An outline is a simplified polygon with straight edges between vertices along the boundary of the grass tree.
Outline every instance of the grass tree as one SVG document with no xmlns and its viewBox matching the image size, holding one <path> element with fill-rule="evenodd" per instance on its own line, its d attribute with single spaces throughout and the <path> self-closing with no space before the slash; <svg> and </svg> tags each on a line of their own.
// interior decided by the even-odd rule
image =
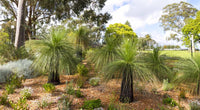
<svg viewBox="0 0 200 110">
<path fill-rule="evenodd" d="M 74 36 L 75 34 L 75 39 L 76 49 L 77 53 L 76 51 L 78 57 L 82 58 L 82 50 L 87 48 L 90 42 L 89 37 L 89 29 L 86 27 L 82 26 L 80 27 L 76 30 Z"/>
<path fill-rule="evenodd" d="M 96 69 L 101 70 L 102 70 L 104 66 L 110 63 L 118 58 L 118 54 L 117 49 L 119 46 L 117 45 L 119 45 L 116 41 L 116 40 L 118 41 L 117 39 L 110 37 L 109 37 L 105 38 L 105 40 L 106 46 L 105 44 L 102 48 L 94 50 L 93 52 L 88 54 L 87 56 L 87 60 L 95 64 Z"/>
<path fill-rule="evenodd" d="M 129 103 L 134 101 L 133 90 L 133 81 L 136 80 L 140 80 L 144 81 L 145 79 L 147 82 L 148 78 L 148 77 L 152 76 L 150 75 L 145 63 L 139 61 L 135 43 L 134 43 L 130 40 L 124 40 L 124 41 L 121 46 L 117 51 L 117 53 L 119 56 L 117 59 L 107 65 L 104 70 L 105 78 L 107 80 L 111 79 L 116 76 L 118 77 L 122 77 L 121 90 L 120 97 L 120 101 L 124 103 Z"/>
<path fill-rule="evenodd" d="M 171 80 L 173 76 L 172 69 L 170 67 L 170 62 L 173 62 L 171 61 L 178 59 L 174 57 L 169 57 L 164 54 L 161 54 L 160 52 L 160 48 L 158 47 L 156 48 L 154 48 L 152 53 L 145 53 L 141 56 L 144 63 L 147 63 L 148 65 L 149 70 L 151 70 L 153 74 L 157 77 L 158 80 L 159 78 L 159 81 L 163 81 L 163 79 L 167 79 Z"/>
<path fill-rule="evenodd" d="M 67 40 L 66 32 L 65 30 L 57 29 L 52 29 L 52 30 L 49 35 L 48 35 L 40 40 L 35 40 L 27 41 L 26 43 L 26 47 L 28 47 L 35 53 L 36 59 L 34 60 L 33 67 L 37 68 L 45 72 L 49 72 L 48 77 L 48 83 L 59 84 L 60 82 L 59 73 L 64 73 L 62 72 L 70 73 L 70 71 L 74 69 L 76 64 L 76 60 L 73 56 L 74 54 L 74 50 L 72 45 Z"/>
<path fill-rule="evenodd" d="M 192 58 L 190 59 L 183 59 L 178 62 L 175 64 L 178 68 L 179 69 L 179 73 L 176 78 L 175 81 L 175 82 L 179 84 L 182 83 L 188 85 L 189 88 L 192 92 L 197 94 L 198 96 L 200 93 L 200 55 L 197 55 Z"/>
</svg>

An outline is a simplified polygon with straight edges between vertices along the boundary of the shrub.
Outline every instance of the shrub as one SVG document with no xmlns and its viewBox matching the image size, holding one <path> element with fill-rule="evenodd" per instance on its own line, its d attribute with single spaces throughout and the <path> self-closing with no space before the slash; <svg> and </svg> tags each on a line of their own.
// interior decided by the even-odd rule
<svg viewBox="0 0 200 110">
<path fill-rule="evenodd" d="M 55 86 L 53 84 L 49 83 L 45 84 L 44 83 L 43 88 L 44 88 L 46 92 L 53 92 L 55 90 Z"/>
<path fill-rule="evenodd" d="M 185 99 L 186 97 L 186 95 L 185 90 L 181 90 L 179 96 L 181 98 Z"/>
<path fill-rule="evenodd" d="M 98 108 L 102 106 L 101 104 L 101 100 L 99 99 L 95 100 L 91 100 L 85 101 L 84 100 L 82 108 L 85 109 L 93 109 Z"/>
<path fill-rule="evenodd" d="M 21 98 L 22 97 L 28 99 L 30 98 L 33 92 L 33 89 L 30 87 L 26 87 L 24 88 L 20 91 Z"/>
<path fill-rule="evenodd" d="M 173 85 L 168 82 L 168 79 L 164 80 L 166 79 L 163 80 L 162 89 L 165 91 L 172 90 L 173 89 Z"/>
<path fill-rule="evenodd" d="M 0 95 L 0 105 L 8 105 L 9 101 L 8 103 L 8 97 L 7 93 L 4 92 L 2 95 L 1 97 Z"/>
<path fill-rule="evenodd" d="M 58 106 L 59 110 L 70 110 L 70 109 L 73 101 L 74 100 L 69 97 L 65 95 L 61 95 L 63 96 L 59 99 L 58 103 L 59 105 Z"/>
<path fill-rule="evenodd" d="M 73 85 L 73 81 L 72 79 L 68 85 L 66 81 L 66 89 L 65 89 L 67 94 L 74 95 L 75 91 Z"/>
<path fill-rule="evenodd" d="M 95 78 L 91 78 L 89 81 L 89 84 L 93 86 L 95 86 L 99 85 L 100 78 L 96 77 L 93 77 Z"/>
<path fill-rule="evenodd" d="M 44 96 L 43 96 L 40 101 L 37 102 L 39 108 L 44 108 L 50 105 L 51 104 L 50 99 L 50 95 L 49 94 Z"/>
<path fill-rule="evenodd" d="M 77 86 L 81 88 L 83 87 L 87 79 L 86 77 L 80 76 L 76 81 Z"/>
<path fill-rule="evenodd" d="M 84 96 L 82 94 L 80 90 L 80 89 L 76 90 L 75 89 L 75 93 L 76 97 L 80 98 Z"/>
<path fill-rule="evenodd" d="M 168 97 L 163 99 L 163 104 L 167 105 L 168 104 L 173 107 L 179 105 L 176 103 L 177 102 L 172 99 L 173 98 Z"/>
<path fill-rule="evenodd" d="M 78 64 L 77 67 L 77 71 L 80 76 L 87 76 L 88 72 L 89 72 L 87 68 L 86 69 L 85 65 L 81 64 Z"/>
<path fill-rule="evenodd" d="M 199 103 L 194 101 L 195 102 L 192 102 L 188 105 L 190 105 L 190 110 L 200 110 L 200 104 Z"/>
<path fill-rule="evenodd" d="M 5 88 L 7 93 L 9 94 L 13 94 L 15 90 L 15 86 L 14 85 L 6 84 Z"/>
<path fill-rule="evenodd" d="M 24 78 L 32 78 L 36 76 L 37 75 L 39 75 L 35 73 L 38 73 L 31 68 L 32 62 L 33 61 L 26 59 L 22 59 L 24 60 L 11 61 L 3 65 L 0 65 L 0 82 L 3 83 L 1 82 L 6 82 L 6 78 L 10 78 L 8 77 L 10 76 L 14 73 L 16 73 L 18 77 L 20 77 L 24 76 Z"/>
<path fill-rule="evenodd" d="M 23 76 L 19 76 L 16 74 L 12 74 L 10 77 L 10 79 L 7 79 L 7 83 L 14 86 L 16 88 L 20 88 L 22 85 L 22 81 L 25 80 Z"/>
<path fill-rule="evenodd" d="M 29 108 L 28 109 L 27 99 L 22 97 L 20 97 L 20 99 L 16 102 L 18 103 L 15 103 L 11 101 L 10 100 L 11 107 L 15 110 L 28 110 Z"/>
</svg>

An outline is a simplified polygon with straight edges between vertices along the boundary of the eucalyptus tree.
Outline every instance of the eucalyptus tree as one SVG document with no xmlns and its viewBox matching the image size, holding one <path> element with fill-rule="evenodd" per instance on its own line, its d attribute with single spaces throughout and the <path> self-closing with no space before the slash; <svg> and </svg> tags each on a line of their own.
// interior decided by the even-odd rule
<svg viewBox="0 0 200 110">
<path fill-rule="evenodd" d="M 161 27 L 165 28 L 164 29 L 164 31 L 170 31 L 168 30 L 176 32 L 176 34 L 171 34 L 171 39 L 180 40 L 177 37 L 177 36 L 182 34 L 181 31 L 185 24 L 185 21 L 189 18 L 191 18 L 195 16 L 195 14 L 198 10 L 192 5 L 186 2 L 180 1 L 182 2 L 177 3 L 169 4 L 163 8 L 163 15 L 160 17 Z"/>
<path fill-rule="evenodd" d="M 71 43 L 68 42 L 67 38 L 66 34 L 67 35 L 66 31 L 62 29 L 53 29 L 48 36 L 45 37 L 40 40 L 35 40 L 27 41 L 26 44 L 27 49 L 30 49 L 35 53 L 36 59 L 34 60 L 33 67 L 45 72 L 49 72 L 48 79 L 48 83 L 59 84 L 60 82 L 59 74 L 62 73 L 66 73 L 70 74 L 70 71 L 74 70 L 76 66 L 76 58 L 74 58 L 74 49 Z"/>
<path fill-rule="evenodd" d="M 178 69 L 179 70 L 179 74 L 176 77 L 174 81 L 175 82 L 179 84 L 183 84 L 187 85 L 189 90 L 190 90 L 194 93 L 198 95 L 200 94 L 200 55 L 195 55 L 194 57 L 189 59 L 185 59 L 179 60 L 180 61 L 175 64 L 175 65 Z"/>
<path fill-rule="evenodd" d="M 152 77 L 149 70 L 145 67 L 147 66 L 146 63 L 140 61 L 139 58 L 136 47 L 136 43 L 133 43 L 131 40 L 127 39 L 126 41 L 125 39 L 119 49 L 117 49 L 118 58 L 117 58 L 113 61 L 104 67 L 104 74 L 106 81 L 115 77 L 120 78 L 122 78 L 121 89 L 120 97 L 120 101 L 124 103 L 129 103 L 134 101 L 133 90 L 133 81 L 135 80 L 148 81 L 150 82 L 149 78 Z"/>
</svg>

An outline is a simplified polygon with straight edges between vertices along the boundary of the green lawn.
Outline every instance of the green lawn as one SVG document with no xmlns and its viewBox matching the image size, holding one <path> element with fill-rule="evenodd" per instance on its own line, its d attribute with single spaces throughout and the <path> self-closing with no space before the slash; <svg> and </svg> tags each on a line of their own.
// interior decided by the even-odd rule
<svg viewBox="0 0 200 110">
<path fill-rule="evenodd" d="M 165 54 L 167 55 L 173 57 L 173 56 L 176 56 L 176 57 L 182 57 L 182 58 L 191 58 L 191 52 L 190 51 L 175 51 L 175 50 L 163 50 L 163 51 L 161 51 L 161 54 Z M 200 52 L 199 51 L 197 51 L 195 53 L 192 54 L 197 55 L 198 54 L 200 55 Z M 146 51 L 146 52 L 150 52 L 150 51 Z M 152 52 L 152 51 L 151 52 Z"/>
</svg>

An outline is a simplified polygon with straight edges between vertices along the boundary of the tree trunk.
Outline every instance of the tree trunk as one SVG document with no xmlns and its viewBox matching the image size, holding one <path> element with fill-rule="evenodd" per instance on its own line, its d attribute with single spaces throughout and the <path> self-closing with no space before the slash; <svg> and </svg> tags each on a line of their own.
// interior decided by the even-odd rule
<svg viewBox="0 0 200 110">
<path fill-rule="evenodd" d="M 200 89 L 200 75 L 198 76 L 197 85 L 197 95 L 199 95 Z"/>
<path fill-rule="evenodd" d="M 121 87 L 120 102 L 125 103 L 129 103 L 134 101 L 133 92 L 133 78 L 132 73 L 127 74 L 126 72 L 128 71 L 124 71 L 122 82 Z"/>
<path fill-rule="evenodd" d="M 15 47 L 18 48 L 24 45 L 25 39 L 25 0 L 19 0 L 18 5 L 17 21 L 16 31 L 15 42 Z"/>
<path fill-rule="evenodd" d="M 48 76 L 48 83 L 51 83 L 55 85 L 61 84 L 60 83 L 59 73 L 57 72 L 50 72 Z"/>
</svg>

